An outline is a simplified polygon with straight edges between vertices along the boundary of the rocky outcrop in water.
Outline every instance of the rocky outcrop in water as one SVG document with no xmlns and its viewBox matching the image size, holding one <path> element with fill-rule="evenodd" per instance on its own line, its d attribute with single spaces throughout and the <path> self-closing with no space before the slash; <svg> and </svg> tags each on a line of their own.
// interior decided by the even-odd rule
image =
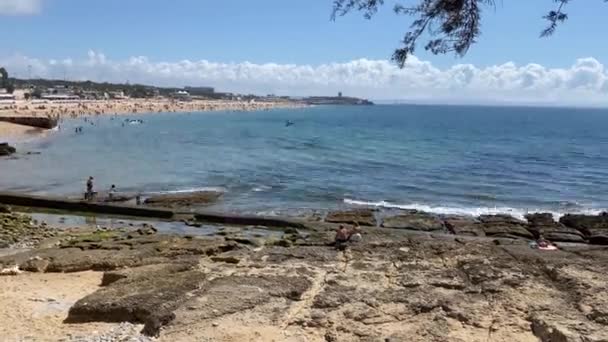
<svg viewBox="0 0 608 342">
<path fill-rule="evenodd" d="M 445 218 L 444 221 L 445 225 L 452 234 L 468 236 L 486 236 L 482 226 L 481 222 L 476 219 L 469 217 L 450 216 Z"/>
<path fill-rule="evenodd" d="M 479 218 L 482 224 L 485 235 L 489 237 L 516 238 L 532 239 L 534 238 L 533 234 L 526 229 L 526 223 L 508 215 L 481 215 Z"/>
<path fill-rule="evenodd" d="M 215 203 L 223 194 L 222 192 L 212 191 L 201 191 L 197 192 L 164 194 L 151 196 L 145 199 L 144 204 L 152 206 L 165 207 L 185 207 L 201 205 L 207 205 Z"/>
<path fill-rule="evenodd" d="M 574 228 L 583 233 L 590 243 L 595 244 L 608 245 L 608 213 L 605 212 L 595 216 L 591 215 L 573 215 L 569 214 L 560 218 L 560 223 L 568 227 Z"/>
<path fill-rule="evenodd" d="M 326 216 L 325 221 L 331 223 L 354 224 L 358 224 L 364 226 L 377 226 L 377 221 L 374 214 L 374 211 L 370 209 L 359 209 L 357 210 L 335 211 L 331 212 Z"/>
<path fill-rule="evenodd" d="M 542 237 L 548 240 L 558 242 L 571 242 L 584 243 L 585 239 L 583 233 L 573 228 L 567 227 L 564 224 L 554 221 L 552 213 L 537 213 L 526 215 L 526 218 L 529 223 L 528 230 L 532 232 L 536 238 Z"/>
<path fill-rule="evenodd" d="M 481 237 L 488 237 L 501 239 L 532 240 L 542 237 L 552 242 L 587 243 L 601 245 L 608 245 L 608 213 L 603 213 L 599 215 L 565 215 L 556 223 L 551 213 L 538 213 L 526 215 L 526 222 L 505 214 L 495 215 L 483 215 L 477 218 L 465 216 L 440 216 L 418 211 L 402 211 L 401 213 L 393 214 L 383 218 L 380 226 L 384 228 L 414 230 L 424 232 L 449 233 L 457 235 Z M 384 215 L 371 209 L 359 209 L 329 212 L 324 221 L 328 223 L 353 225 L 357 223 L 363 226 L 377 226 L 378 223 L 376 217 Z"/>
<path fill-rule="evenodd" d="M 396 216 L 389 217 L 384 220 L 381 226 L 386 228 L 405 229 L 424 231 L 440 231 L 447 232 L 444 222 L 435 216 L 424 212 L 410 212 L 412 213 L 407 213 Z"/>
<path fill-rule="evenodd" d="M 12 154 L 16 153 L 16 149 L 8 144 L 9 143 L 0 143 L 0 156 L 8 156 Z"/>
</svg>

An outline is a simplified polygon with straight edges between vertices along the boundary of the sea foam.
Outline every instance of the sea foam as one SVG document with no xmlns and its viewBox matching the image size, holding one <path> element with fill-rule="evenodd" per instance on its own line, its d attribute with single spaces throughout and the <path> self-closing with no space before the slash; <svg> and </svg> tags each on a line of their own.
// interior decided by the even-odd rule
<svg viewBox="0 0 608 342">
<path fill-rule="evenodd" d="M 344 199 L 344 203 L 350 205 L 394 209 L 415 210 L 433 213 L 443 215 L 473 216 L 488 215 L 507 214 L 520 219 L 524 219 L 526 214 L 539 213 L 551 213 L 556 220 L 568 213 L 573 214 L 597 215 L 607 210 L 586 208 L 587 209 L 574 209 L 568 212 L 542 209 L 527 209 L 507 207 L 461 207 L 435 206 L 417 203 L 403 204 L 397 204 L 386 201 L 380 201 L 374 202 L 349 199 Z"/>
</svg>

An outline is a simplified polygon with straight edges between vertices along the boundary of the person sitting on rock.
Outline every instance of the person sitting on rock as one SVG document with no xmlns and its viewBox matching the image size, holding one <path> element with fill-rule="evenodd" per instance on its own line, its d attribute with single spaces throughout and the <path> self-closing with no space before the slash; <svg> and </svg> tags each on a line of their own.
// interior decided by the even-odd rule
<svg viewBox="0 0 608 342">
<path fill-rule="evenodd" d="M 361 229 L 358 223 L 359 222 L 355 222 L 355 227 L 351 230 L 350 235 L 351 233 L 349 241 L 355 242 L 359 242 L 362 240 Z"/>
<path fill-rule="evenodd" d="M 540 236 L 538 240 L 536 242 L 537 245 L 539 250 L 557 250 L 557 247 L 554 245 L 549 241 L 544 238 L 545 237 Z"/>
</svg>

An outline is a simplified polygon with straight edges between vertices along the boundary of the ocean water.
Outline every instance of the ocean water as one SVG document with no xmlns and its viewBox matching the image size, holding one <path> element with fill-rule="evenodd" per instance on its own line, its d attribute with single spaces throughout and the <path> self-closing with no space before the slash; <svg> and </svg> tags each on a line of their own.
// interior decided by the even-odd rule
<svg viewBox="0 0 608 342">
<path fill-rule="evenodd" d="M 608 208 L 608 110 L 594 109 L 454 106 L 377 105 L 368 107 L 319 106 L 310 108 L 253 112 L 230 112 L 132 115 L 127 118 L 144 120 L 143 125 L 124 124 L 125 116 L 67 120 L 61 122 L 61 129 L 44 138 L 17 144 L 18 150 L 41 152 L 36 155 L 20 154 L 17 159 L 0 159 L 0 190 L 20 191 L 29 193 L 79 196 L 84 191 L 86 178 L 91 174 L 96 179 L 96 190 L 103 191 L 115 183 L 120 191 L 151 193 L 215 188 L 225 192 L 223 199 L 214 209 L 268 214 L 336 208 L 347 206 L 377 206 L 418 209 L 449 214 L 478 214 L 504 212 L 520 216 L 527 212 L 548 211 L 558 214 L 568 212 L 599 212 Z M 76 134 L 74 128 L 83 125 L 83 133 Z M 286 128 L 286 119 L 295 123 Z"/>
</svg>

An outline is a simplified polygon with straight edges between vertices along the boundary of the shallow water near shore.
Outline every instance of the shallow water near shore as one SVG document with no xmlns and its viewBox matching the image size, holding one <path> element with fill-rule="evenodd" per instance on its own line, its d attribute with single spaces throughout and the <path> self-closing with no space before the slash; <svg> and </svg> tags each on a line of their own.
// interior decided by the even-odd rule
<svg viewBox="0 0 608 342">
<path fill-rule="evenodd" d="M 120 191 L 149 193 L 214 189 L 225 191 L 224 199 L 212 209 L 267 214 L 295 214 L 347 206 L 376 206 L 417 209 L 447 214 L 480 214 L 506 212 L 520 217 L 527 211 L 550 211 L 557 215 L 568 212 L 600 212 L 608 207 L 608 111 L 596 109 L 497 107 L 380 105 L 367 107 L 339 107 L 325 106 L 300 109 L 280 109 L 268 111 L 129 115 L 128 119 L 142 119 L 143 124 L 128 124 L 125 116 L 64 120 L 59 131 L 35 141 L 21 142 L 17 146 L 20 151 L 39 151 L 39 155 L 19 154 L 17 159 L 1 160 L 0 190 L 80 196 L 88 175 L 95 176 L 96 191 L 104 191 L 115 183 Z M 83 133 L 74 132 L 79 125 L 83 127 Z M 286 120 L 295 124 L 286 128 Z"/>
</svg>

